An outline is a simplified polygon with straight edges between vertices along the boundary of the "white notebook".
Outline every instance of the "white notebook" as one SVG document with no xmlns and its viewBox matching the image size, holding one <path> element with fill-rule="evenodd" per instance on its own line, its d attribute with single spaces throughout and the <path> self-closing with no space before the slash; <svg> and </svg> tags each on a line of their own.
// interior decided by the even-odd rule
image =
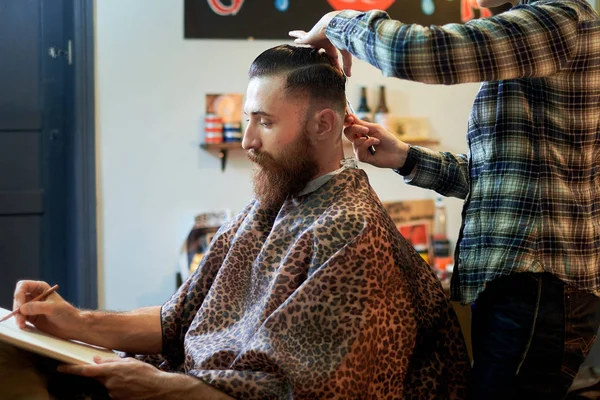
<svg viewBox="0 0 600 400">
<path fill-rule="evenodd" d="M 75 341 L 71 341 L 58 338 L 42 332 L 32 325 L 28 323 L 26 328 L 22 330 L 16 325 L 15 318 L 12 317 L 6 321 L 0 323 L 0 341 L 6 342 L 19 348 L 70 364 L 95 364 L 93 359 L 95 355 L 104 358 L 110 358 L 119 359 L 119 356 L 110 350 Z M 0 307 L 0 319 L 11 312 Z"/>
</svg>

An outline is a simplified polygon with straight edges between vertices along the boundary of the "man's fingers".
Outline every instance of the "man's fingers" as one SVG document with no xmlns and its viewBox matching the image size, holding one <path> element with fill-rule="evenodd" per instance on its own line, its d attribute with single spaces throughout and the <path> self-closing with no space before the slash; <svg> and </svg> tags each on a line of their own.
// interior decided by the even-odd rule
<svg viewBox="0 0 600 400">
<path fill-rule="evenodd" d="M 372 137 L 366 136 L 365 137 L 361 137 L 354 140 L 353 143 L 355 149 L 360 149 L 368 152 L 368 148 L 373 145 L 374 146 L 378 145 L 381 142 L 377 139 Z"/>
<path fill-rule="evenodd" d="M 19 314 L 17 314 L 13 317 L 15 317 L 16 324 L 20 329 L 24 329 L 26 326 L 26 319 L 23 315 Z"/>
<path fill-rule="evenodd" d="M 379 144 L 379 140 L 375 138 L 369 137 L 364 137 L 354 140 L 353 145 L 355 153 L 359 161 L 363 161 L 363 162 L 367 161 L 375 156 L 369 152 L 369 148 L 370 146 Z"/>
<path fill-rule="evenodd" d="M 124 362 L 128 362 L 129 359 L 125 358 L 126 359 L 107 358 L 103 358 L 99 356 L 94 356 L 93 360 L 97 363 L 95 364 L 106 364 Z"/>
<path fill-rule="evenodd" d="M 376 131 L 379 125 L 375 124 L 376 123 L 367 122 L 358 118 L 355 115 L 353 124 L 359 126 L 364 127 L 370 130 L 371 131 Z"/>
<path fill-rule="evenodd" d="M 326 53 L 334 63 L 335 66 L 338 67 L 340 66 L 339 59 L 339 54 L 337 48 L 330 43 L 323 47 Z"/>
<path fill-rule="evenodd" d="M 64 365 L 66 364 L 57 366 L 57 371 L 61 373 L 93 378 L 103 377 L 107 375 L 111 369 L 104 365 Z"/>
<path fill-rule="evenodd" d="M 48 315 L 52 313 L 56 305 L 53 303 L 46 301 L 36 301 L 34 302 L 30 302 L 22 305 L 20 309 L 20 313 L 25 316 Z"/>
<path fill-rule="evenodd" d="M 347 113 L 345 116 L 344 122 L 343 124 L 344 128 L 348 128 L 349 127 L 354 124 L 353 123 L 355 118 L 352 114 Z"/>
<path fill-rule="evenodd" d="M 342 63 L 345 75 L 349 77 L 351 76 L 352 61 L 352 56 L 349 52 L 345 50 L 341 50 L 342 59 Z"/>
<path fill-rule="evenodd" d="M 50 285 L 45 282 L 37 281 L 19 281 L 16 286 L 14 294 L 13 305 L 13 310 L 15 310 L 33 298 L 44 292 L 46 290 L 50 288 Z M 15 316 L 16 325 L 23 329 L 26 325 L 26 317 L 20 313 Z"/>
<path fill-rule="evenodd" d="M 348 139 L 349 140 L 354 143 L 355 140 L 360 138 L 368 134 L 370 130 L 366 127 L 354 124 L 349 126 L 344 129 L 344 134 Z"/>
<path fill-rule="evenodd" d="M 307 34 L 308 33 L 302 30 L 293 30 L 293 31 L 288 32 L 289 36 L 296 38 L 295 42 L 298 43 L 302 42 L 303 39 Z"/>
<path fill-rule="evenodd" d="M 339 57 L 339 53 L 337 49 L 322 32 L 325 29 L 318 24 L 318 25 L 314 27 L 308 32 L 301 30 L 295 30 L 288 32 L 289 36 L 295 38 L 294 43 L 298 45 L 308 45 L 315 48 L 324 50 L 329 57 L 333 66 L 338 68 L 343 67 L 347 76 L 350 76 L 352 61 L 350 53 L 346 52 L 342 52 L 342 65 L 340 64 Z"/>
<path fill-rule="evenodd" d="M 380 144 L 380 140 L 376 138 L 368 136 L 370 130 L 366 127 L 358 125 L 352 125 L 344 129 L 344 134 L 348 140 L 352 142 L 355 153 L 357 157 L 360 161 L 364 161 L 368 159 L 373 156 L 369 151 L 369 146 L 375 146 Z"/>
<path fill-rule="evenodd" d="M 380 144 L 380 140 L 376 138 L 372 137 L 365 137 L 364 140 L 365 141 L 360 144 L 361 147 L 365 147 L 367 149 L 371 146 L 376 146 Z"/>
<path fill-rule="evenodd" d="M 17 308 L 28 301 L 28 293 L 31 297 L 35 297 L 42 293 L 46 290 L 50 288 L 50 285 L 45 282 L 37 281 L 19 281 L 16 286 L 14 294 L 13 309 Z"/>
<path fill-rule="evenodd" d="M 359 126 L 367 129 L 370 135 L 374 135 L 380 131 L 380 130 L 384 130 L 384 128 L 377 124 L 365 121 L 360 119 L 354 115 L 352 115 L 352 125 L 357 126 Z"/>
</svg>

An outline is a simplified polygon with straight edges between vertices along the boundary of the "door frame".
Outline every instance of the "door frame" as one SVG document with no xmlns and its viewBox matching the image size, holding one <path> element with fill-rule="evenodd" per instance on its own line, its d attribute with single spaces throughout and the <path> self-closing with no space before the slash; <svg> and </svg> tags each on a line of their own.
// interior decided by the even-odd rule
<svg viewBox="0 0 600 400">
<path fill-rule="evenodd" d="M 94 0 L 75 0 L 71 2 L 73 9 L 73 29 L 74 103 L 74 136 L 73 140 L 74 164 L 74 182 L 73 227 L 74 235 L 70 235 L 74 242 L 68 244 L 69 259 L 73 260 L 76 273 L 73 282 L 76 288 L 73 298 L 75 303 L 80 307 L 94 309 L 98 308 L 98 269 L 96 199 L 97 192 L 96 185 L 95 105 L 94 50 Z"/>
</svg>

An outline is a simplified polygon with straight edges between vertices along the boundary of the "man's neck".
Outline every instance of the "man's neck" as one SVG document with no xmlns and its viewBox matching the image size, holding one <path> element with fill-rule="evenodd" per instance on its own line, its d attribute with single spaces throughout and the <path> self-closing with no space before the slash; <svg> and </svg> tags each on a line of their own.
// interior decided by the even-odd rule
<svg viewBox="0 0 600 400">
<path fill-rule="evenodd" d="M 304 188 L 299 194 L 301 196 L 311 193 L 318 189 L 328 182 L 332 177 L 343 170 L 342 166 L 339 166 L 337 169 L 327 172 L 318 175 L 306 184 Z"/>
<path fill-rule="evenodd" d="M 319 177 L 327 174 L 337 170 L 341 167 L 341 161 L 343 160 L 336 158 L 324 165 L 321 165 L 318 172 L 313 178 L 313 180 L 319 178 Z"/>
<path fill-rule="evenodd" d="M 344 158 L 343 143 L 342 137 L 334 144 L 330 143 L 322 143 L 319 147 L 315 148 L 315 157 L 319 167 L 317 174 L 313 178 L 313 180 L 337 170 L 341 167 L 341 162 Z"/>
</svg>

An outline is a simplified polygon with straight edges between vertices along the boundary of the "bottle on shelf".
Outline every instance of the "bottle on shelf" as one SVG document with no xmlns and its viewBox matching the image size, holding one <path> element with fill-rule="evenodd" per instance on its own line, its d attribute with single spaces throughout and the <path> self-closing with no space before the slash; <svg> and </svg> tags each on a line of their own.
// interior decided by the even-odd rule
<svg viewBox="0 0 600 400">
<path fill-rule="evenodd" d="M 433 223 L 432 242 L 434 261 L 434 266 L 439 276 L 445 278 L 448 272 L 446 267 L 453 262 L 451 255 L 450 244 L 447 235 L 447 221 L 446 208 L 442 197 L 438 197 L 435 202 L 434 219 Z"/>
<path fill-rule="evenodd" d="M 209 144 L 223 143 L 223 122 L 222 118 L 213 113 L 209 113 L 205 115 L 204 126 L 204 131 L 205 135 L 204 139 L 204 143 Z"/>
<path fill-rule="evenodd" d="M 372 116 L 371 111 L 368 105 L 367 96 L 367 87 L 361 87 L 361 91 L 359 107 L 356 111 L 356 116 L 360 119 L 367 122 L 372 122 Z"/>
<path fill-rule="evenodd" d="M 384 127 L 389 129 L 389 123 L 390 123 L 389 119 L 390 115 L 386 100 L 386 93 L 385 86 L 380 86 L 379 97 L 379 101 L 374 117 L 374 122 Z"/>
<path fill-rule="evenodd" d="M 438 196 L 435 202 L 434 218 L 433 235 L 434 240 L 438 239 L 442 239 L 442 240 L 447 238 L 446 210 L 445 205 L 441 196 Z"/>
<path fill-rule="evenodd" d="M 241 142 L 243 138 L 241 122 L 228 122 L 223 124 L 223 142 Z"/>
</svg>

